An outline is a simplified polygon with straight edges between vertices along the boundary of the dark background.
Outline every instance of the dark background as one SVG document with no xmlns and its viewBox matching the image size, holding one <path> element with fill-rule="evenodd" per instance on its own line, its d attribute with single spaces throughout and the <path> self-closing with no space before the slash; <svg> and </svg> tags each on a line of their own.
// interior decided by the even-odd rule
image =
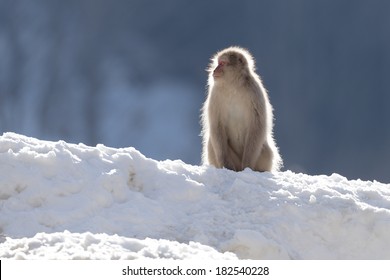
<svg viewBox="0 0 390 280">
<path fill-rule="evenodd" d="M 122 0 L 72 0 L 66 1 L 44 0 L 38 1 L 0 0 L 0 132 L 10 131 L 48 140 L 57 140 L 94 145 L 102 143 L 108 146 L 121 147 L 133 146 L 149 157 L 157 159 L 179 159 L 192 164 L 200 164 L 201 142 L 199 120 L 199 111 L 205 98 L 207 74 L 205 70 L 211 56 L 217 51 L 231 45 L 238 45 L 249 49 L 257 60 L 257 67 L 266 87 L 275 110 L 275 137 L 285 163 L 285 169 L 315 174 L 339 173 L 351 179 L 357 178 L 390 182 L 390 124 L 390 1 L 342 0 L 248 1 Z"/>
</svg>

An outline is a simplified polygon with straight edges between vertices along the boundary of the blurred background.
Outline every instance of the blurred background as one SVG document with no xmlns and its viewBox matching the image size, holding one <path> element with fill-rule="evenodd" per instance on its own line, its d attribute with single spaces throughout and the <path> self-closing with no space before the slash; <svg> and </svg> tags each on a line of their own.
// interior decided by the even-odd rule
<svg viewBox="0 0 390 280">
<path fill-rule="evenodd" d="M 201 148 L 199 113 L 206 94 L 207 67 L 210 57 L 217 51 L 231 45 L 238 45 L 249 49 L 256 59 L 258 71 L 269 93 L 275 116 L 275 137 L 287 169 L 312 175 L 338 173 L 349 178 L 390 182 L 390 0 L 296 0 L 292 1 L 246 0 L 201 1 L 179 0 L 66 0 L 0 0 L 0 133 L 10 131 L 46 140 L 62 140 L 90 145 L 102 144 L 114 147 L 134 147 L 147 156 L 158 160 L 179 159 L 191 164 L 199 164 Z"/>
</svg>

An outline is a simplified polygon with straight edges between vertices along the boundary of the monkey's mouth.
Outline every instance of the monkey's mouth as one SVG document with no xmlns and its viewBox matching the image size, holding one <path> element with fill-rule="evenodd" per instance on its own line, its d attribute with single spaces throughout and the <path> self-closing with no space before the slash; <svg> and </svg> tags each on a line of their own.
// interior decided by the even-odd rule
<svg viewBox="0 0 390 280">
<path fill-rule="evenodd" d="M 222 72 L 220 71 L 213 71 L 213 76 L 214 78 L 218 78 L 222 76 Z"/>
</svg>

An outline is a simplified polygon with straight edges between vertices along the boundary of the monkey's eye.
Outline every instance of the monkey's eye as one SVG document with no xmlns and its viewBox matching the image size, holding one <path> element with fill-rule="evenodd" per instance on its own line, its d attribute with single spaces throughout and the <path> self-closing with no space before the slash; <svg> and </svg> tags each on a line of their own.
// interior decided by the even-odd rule
<svg viewBox="0 0 390 280">
<path fill-rule="evenodd" d="M 222 66 L 226 65 L 226 62 L 224 61 L 219 61 L 218 64 L 218 66 Z"/>
</svg>

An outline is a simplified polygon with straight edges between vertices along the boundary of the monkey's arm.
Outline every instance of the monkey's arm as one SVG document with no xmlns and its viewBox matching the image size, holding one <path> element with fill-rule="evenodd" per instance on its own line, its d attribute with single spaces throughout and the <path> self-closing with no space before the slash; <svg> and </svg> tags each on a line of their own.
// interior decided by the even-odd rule
<svg viewBox="0 0 390 280">
<path fill-rule="evenodd" d="M 258 159 L 260 157 L 262 148 L 265 142 L 264 140 L 255 136 L 249 136 L 249 140 L 247 141 L 245 146 L 244 149 L 242 161 L 242 169 L 246 169 L 244 168 L 249 167 L 253 170 L 255 170 Z"/>
<path fill-rule="evenodd" d="M 210 163 L 214 164 L 217 168 L 221 168 L 225 166 L 225 164 L 227 156 L 227 140 L 225 131 L 221 123 L 217 123 L 213 124 L 210 124 L 209 148 L 209 158 L 211 157 L 211 161 L 215 161 Z"/>
<path fill-rule="evenodd" d="M 226 132 L 222 123 L 218 123 L 216 126 L 211 129 L 211 131 L 208 150 L 209 150 L 209 155 L 210 163 L 214 165 L 215 167 L 220 168 L 224 167 L 231 170 L 240 171 L 242 170 L 241 165 L 241 161 L 235 152 L 230 146 Z"/>
<path fill-rule="evenodd" d="M 261 154 L 263 146 L 266 141 L 266 118 L 265 120 L 266 112 L 264 112 L 265 107 L 260 110 L 259 106 L 254 105 L 254 118 L 253 118 L 246 136 L 242 160 L 242 168 L 250 167 L 251 169 L 255 170 L 257 162 Z"/>
</svg>

